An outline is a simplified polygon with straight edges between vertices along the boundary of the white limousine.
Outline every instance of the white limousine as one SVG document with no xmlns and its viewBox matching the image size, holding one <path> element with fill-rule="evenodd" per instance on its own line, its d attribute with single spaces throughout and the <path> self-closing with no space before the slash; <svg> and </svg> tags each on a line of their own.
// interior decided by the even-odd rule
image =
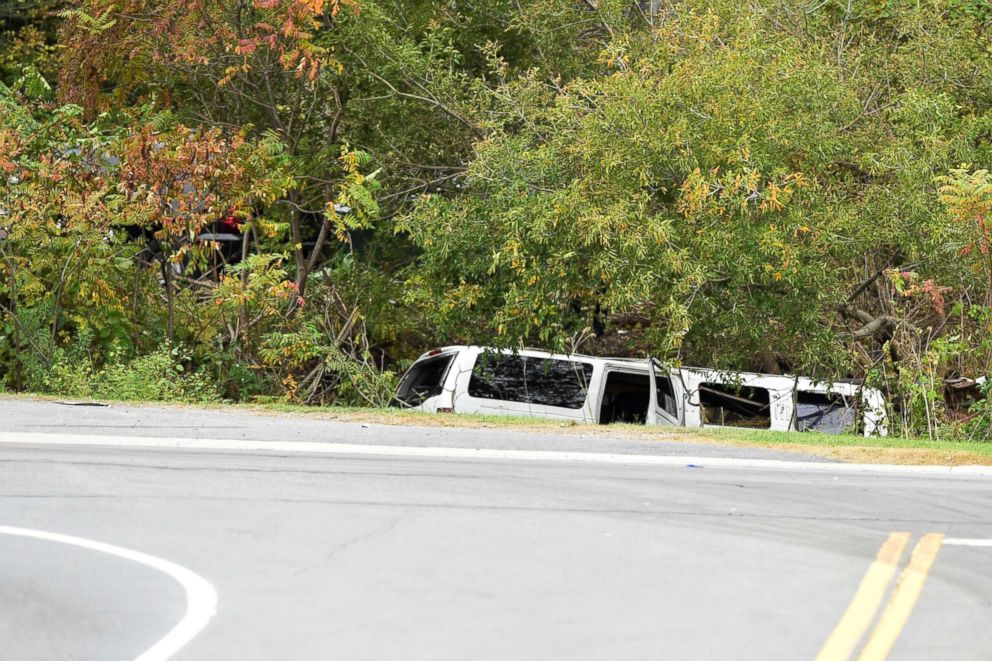
<svg viewBox="0 0 992 661">
<path fill-rule="evenodd" d="M 818 431 L 830 433 L 861 433 L 867 435 L 886 435 L 885 401 L 880 391 L 851 382 L 823 382 L 800 376 L 774 375 L 695 368 L 666 368 L 654 359 L 642 360 L 554 354 L 536 350 L 507 351 L 475 346 L 451 346 L 429 351 L 418 358 L 402 378 L 395 397 L 399 405 L 424 411 L 526 416 L 605 424 L 616 422 L 694 427 L 741 427 L 788 431 Z"/>
</svg>

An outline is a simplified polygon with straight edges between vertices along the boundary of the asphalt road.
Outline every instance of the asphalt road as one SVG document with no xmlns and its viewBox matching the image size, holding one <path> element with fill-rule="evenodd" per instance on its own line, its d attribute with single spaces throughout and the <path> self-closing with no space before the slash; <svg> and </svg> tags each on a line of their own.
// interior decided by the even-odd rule
<svg viewBox="0 0 992 661">
<path fill-rule="evenodd" d="M 688 455 L 761 459 L 799 459 L 813 461 L 828 461 L 824 459 L 759 448 L 732 448 L 725 446 L 656 440 L 641 442 L 615 434 L 611 437 L 591 434 L 597 428 L 590 426 L 590 434 L 584 434 L 581 426 L 556 435 L 552 429 L 538 435 L 507 428 L 474 429 L 435 427 L 411 427 L 350 422 L 329 422 L 314 416 L 212 409 L 115 405 L 107 407 L 91 406 L 72 406 L 44 401 L 31 401 L 0 398 L 0 431 L 35 433 L 97 434 L 108 437 L 154 437 L 171 436 L 256 441 L 337 442 L 398 446 L 420 445 L 469 448 L 555 450 L 684 456 Z"/>
<path fill-rule="evenodd" d="M 783 455 L 677 444 L 682 455 L 739 457 L 739 465 L 606 463 L 495 457 L 403 456 L 407 446 L 528 448 L 657 456 L 674 451 L 667 444 L 601 439 L 407 428 L 382 428 L 237 414 L 220 417 L 243 428 L 233 432 L 210 413 L 149 409 L 74 409 L 0 400 L 0 526 L 67 535 L 151 555 L 204 577 L 217 593 L 217 614 L 175 655 L 175 659 L 813 659 L 823 650 L 846 610 L 866 612 L 866 572 L 890 569 L 856 646 L 895 630 L 891 659 L 992 659 L 992 547 L 956 545 L 956 539 L 992 539 L 992 477 L 861 471 L 828 465 L 814 470 L 760 463 Z M 49 539 L 6 534 L 0 529 L 0 657 L 7 659 L 133 659 L 154 646 L 186 614 L 190 600 L 174 577 L 123 556 Z M 234 451 L 130 447 L 131 436 L 346 442 L 391 446 L 397 454 L 259 449 Z M 891 534 L 908 531 L 904 552 L 879 564 Z M 120 448 L 72 444 L 79 434 L 118 440 Z M 934 556 L 920 540 L 927 532 L 947 535 Z M 120 425 L 136 416 L 148 422 L 152 431 Z M 23 433 L 57 434 L 66 444 L 41 436 L 33 444 Z"/>
</svg>

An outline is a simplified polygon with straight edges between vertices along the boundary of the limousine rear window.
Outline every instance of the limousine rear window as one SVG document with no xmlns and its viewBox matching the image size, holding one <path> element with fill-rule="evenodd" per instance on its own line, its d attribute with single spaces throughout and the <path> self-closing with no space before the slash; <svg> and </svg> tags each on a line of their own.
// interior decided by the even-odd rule
<svg viewBox="0 0 992 661">
<path fill-rule="evenodd" d="M 801 431 L 815 431 L 834 434 L 847 433 L 853 432 L 856 427 L 856 411 L 850 400 L 839 394 L 799 391 L 797 395 L 796 416 L 796 430 Z"/>
<path fill-rule="evenodd" d="M 591 364 L 578 361 L 561 360 L 488 353 L 478 355 L 468 387 L 468 394 L 474 398 L 518 402 L 573 409 L 580 409 L 584 405 L 593 368 Z"/>
<path fill-rule="evenodd" d="M 442 355 L 415 363 L 405 375 L 398 389 L 396 398 L 402 403 L 411 407 L 419 406 L 427 399 L 442 393 L 444 378 L 455 354 Z"/>
<path fill-rule="evenodd" d="M 728 384 L 704 383 L 699 388 L 700 405 L 703 411 L 705 424 L 712 425 L 757 428 L 771 428 L 770 405 L 770 397 L 768 389 L 746 386 L 736 387 Z"/>
</svg>

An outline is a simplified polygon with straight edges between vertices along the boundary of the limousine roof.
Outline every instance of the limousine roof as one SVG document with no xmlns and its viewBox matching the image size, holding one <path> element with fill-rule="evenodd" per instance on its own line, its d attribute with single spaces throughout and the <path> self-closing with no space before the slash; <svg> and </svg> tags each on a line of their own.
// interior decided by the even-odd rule
<svg viewBox="0 0 992 661">
<path fill-rule="evenodd" d="M 647 358 L 638 358 L 603 356 L 595 356 L 577 353 L 573 354 L 559 354 L 540 349 L 527 347 L 520 349 L 502 349 L 477 345 L 448 345 L 424 353 L 418 360 L 450 352 L 466 350 L 481 352 L 486 351 L 565 360 L 583 360 L 624 364 L 633 367 L 644 368 Z M 689 372 L 703 375 L 712 374 L 731 374 L 746 378 L 759 378 L 786 379 L 795 381 L 803 380 L 809 383 L 819 383 L 844 384 L 854 386 L 861 386 L 864 380 L 858 379 L 848 379 L 820 380 L 805 376 L 790 374 L 774 374 L 689 366 L 684 366 L 680 369 Z"/>
</svg>

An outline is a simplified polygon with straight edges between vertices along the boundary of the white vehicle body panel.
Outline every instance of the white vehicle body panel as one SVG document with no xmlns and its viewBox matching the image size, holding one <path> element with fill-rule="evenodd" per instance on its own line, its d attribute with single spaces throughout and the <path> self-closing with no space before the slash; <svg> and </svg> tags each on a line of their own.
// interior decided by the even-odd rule
<svg viewBox="0 0 992 661">
<path fill-rule="evenodd" d="M 446 412 L 522 416 L 598 424 L 608 375 L 615 372 L 650 377 L 650 400 L 645 417 L 646 424 L 706 428 L 725 426 L 706 423 L 700 399 L 700 388 L 706 384 L 720 384 L 768 390 L 769 425 L 763 428 L 778 431 L 796 431 L 798 392 L 837 396 L 852 404 L 860 402 L 860 425 L 865 435 L 887 435 L 884 398 L 878 390 L 844 382 L 821 382 L 806 377 L 726 371 L 702 368 L 667 368 L 652 359 L 643 360 L 555 354 L 537 350 L 498 350 L 475 346 L 451 346 L 425 353 L 413 364 L 401 383 L 397 398 L 414 369 L 425 361 L 451 356 L 452 360 L 443 375 L 439 392 L 408 408 L 429 412 Z M 469 386 L 476 361 L 486 352 L 530 358 L 560 360 L 592 366 L 583 404 L 579 409 L 471 396 Z M 669 378 L 676 411 L 666 410 L 658 400 L 658 381 Z"/>
</svg>

